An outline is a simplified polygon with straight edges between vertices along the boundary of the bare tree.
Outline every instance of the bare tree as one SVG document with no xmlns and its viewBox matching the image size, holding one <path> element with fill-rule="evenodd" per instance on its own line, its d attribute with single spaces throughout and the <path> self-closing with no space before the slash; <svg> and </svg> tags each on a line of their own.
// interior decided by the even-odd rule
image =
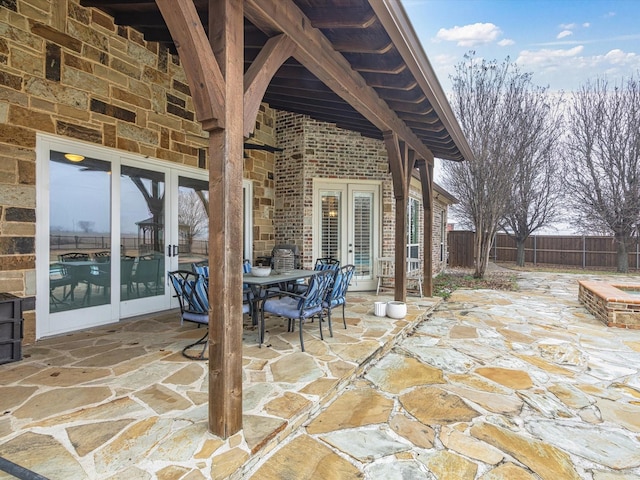
<svg viewBox="0 0 640 480">
<path fill-rule="evenodd" d="M 501 226 L 516 242 L 516 264 L 522 267 L 525 263 L 525 242 L 529 236 L 537 230 L 553 222 L 558 218 L 562 191 L 561 171 L 559 153 L 562 133 L 561 96 L 551 96 L 546 88 L 530 85 L 521 94 L 510 143 L 511 147 L 507 161 L 514 162 L 515 174 L 511 184 L 511 196 Z"/>
<path fill-rule="evenodd" d="M 184 238 L 189 252 L 192 250 L 193 241 L 197 236 L 206 232 L 208 227 L 208 203 L 205 197 L 198 192 L 191 190 L 181 190 L 179 193 L 179 209 L 178 216 L 180 236 Z"/>
<path fill-rule="evenodd" d="M 494 61 L 478 60 L 471 51 L 457 67 L 453 78 L 453 96 L 451 104 L 469 142 L 474 158 L 464 162 L 443 162 L 444 185 L 460 200 L 456 208 L 463 224 L 472 225 L 476 232 L 474 249 L 475 277 L 483 278 L 488 264 L 491 242 L 510 203 L 512 183 L 516 173 L 515 164 L 511 161 L 514 151 L 513 142 L 520 113 L 519 105 L 530 84 L 530 75 L 519 72 L 518 67 L 507 59 L 501 65 Z"/>
<path fill-rule="evenodd" d="M 85 233 L 91 233 L 96 222 L 87 220 L 82 220 L 77 222 L 77 224 L 81 231 Z"/>
<path fill-rule="evenodd" d="M 568 117 L 569 121 L 567 136 L 567 184 L 575 212 L 574 223 L 583 230 L 587 228 L 596 231 L 605 230 L 612 233 L 617 245 L 617 271 L 628 272 L 628 248 L 633 236 L 637 235 L 640 216 L 640 83 L 632 77 L 611 87 L 605 78 L 587 82 L 574 96 Z"/>
</svg>

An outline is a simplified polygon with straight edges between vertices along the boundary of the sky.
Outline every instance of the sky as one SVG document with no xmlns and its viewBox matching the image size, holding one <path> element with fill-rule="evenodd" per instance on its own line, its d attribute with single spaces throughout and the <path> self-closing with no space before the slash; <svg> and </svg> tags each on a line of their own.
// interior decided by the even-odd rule
<svg viewBox="0 0 640 480">
<path fill-rule="evenodd" d="M 476 57 L 501 62 L 507 58 L 516 62 L 523 72 L 531 72 L 533 84 L 548 88 L 552 92 L 558 91 L 567 92 L 576 91 L 588 81 L 601 77 L 614 84 L 633 75 L 640 79 L 640 0 L 401 0 L 407 14 L 442 87 L 448 96 L 451 92 L 450 76 L 455 73 L 454 66 L 462 61 L 464 54 L 474 49 Z M 536 233 L 549 234 L 567 234 L 574 233 L 566 222 L 559 222 Z M 442 184 L 440 160 L 436 160 L 434 180 Z M 450 212 L 450 221 L 456 221 L 454 212 Z"/>
<path fill-rule="evenodd" d="M 533 73 L 533 84 L 546 87 L 553 91 L 575 91 L 589 79 L 605 76 L 611 83 L 640 72 L 640 0 L 401 0 L 407 14 L 445 92 L 449 93 L 451 89 L 450 75 L 454 74 L 454 65 L 462 61 L 464 54 L 473 49 L 480 58 L 503 61 L 507 56 L 521 67 L 522 71 Z"/>
</svg>

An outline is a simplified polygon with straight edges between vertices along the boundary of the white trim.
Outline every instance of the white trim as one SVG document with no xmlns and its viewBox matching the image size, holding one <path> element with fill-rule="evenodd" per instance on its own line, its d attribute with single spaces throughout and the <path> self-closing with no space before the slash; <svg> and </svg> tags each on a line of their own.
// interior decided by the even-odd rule
<svg viewBox="0 0 640 480">
<path fill-rule="evenodd" d="M 312 185 L 312 200 L 313 204 L 312 221 L 312 231 L 313 245 L 312 250 L 313 258 L 318 258 L 320 254 L 318 243 L 320 236 L 320 224 L 319 205 L 321 205 L 320 190 L 340 192 L 341 196 L 342 219 L 340 248 L 342 253 L 341 264 L 353 263 L 352 253 L 349 253 L 349 241 L 353 233 L 353 225 L 349 225 L 350 219 L 353 193 L 361 187 L 373 194 L 373 236 L 371 274 L 371 278 L 358 278 L 352 286 L 352 290 L 375 290 L 375 259 L 379 257 L 383 241 L 382 222 L 383 180 L 365 180 L 345 179 L 313 178 Z"/>
<path fill-rule="evenodd" d="M 253 228 L 254 224 L 253 215 L 253 181 L 244 178 L 242 182 L 243 189 L 244 215 L 244 227 L 243 229 L 246 234 L 243 239 L 244 250 L 246 258 L 253 262 Z"/>
<path fill-rule="evenodd" d="M 118 321 L 126 316 L 146 312 L 137 310 L 124 313 L 129 308 L 120 301 L 120 262 L 112 262 L 111 279 L 111 300 L 109 304 L 61 312 L 53 314 L 54 318 L 63 316 L 69 321 L 53 324 L 49 308 L 50 210 L 49 198 L 50 190 L 49 165 L 49 151 L 78 151 L 87 156 L 110 162 L 112 167 L 111 196 L 111 255 L 120 258 L 120 165 L 134 165 L 151 170 L 166 172 L 165 193 L 169 191 L 173 179 L 180 175 L 200 178 L 207 175 L 206 170 L 140 155 L 133 153 L 80 141 L 66 137 L 60 137 L 48 134 L 36 133 L 36 237 L 35 241 L 36 259 L 36 339 L 69 331 Z M 141 309 L 143 303 L 152 304 L 159 308 L 163 308 L 165 302 L 154 296 L 155 301 L 139 303 Z M 166 205 L 166 211 L 170 219 L 174 209 L 171 205 Z M 171 296 L 168 290 L 166 296 L 168 308 Z M 173 240 L 165 235 L 165 242 L 169 243 Z M 77 324 L 82 326 L 72 327 Z"/>
</svg>

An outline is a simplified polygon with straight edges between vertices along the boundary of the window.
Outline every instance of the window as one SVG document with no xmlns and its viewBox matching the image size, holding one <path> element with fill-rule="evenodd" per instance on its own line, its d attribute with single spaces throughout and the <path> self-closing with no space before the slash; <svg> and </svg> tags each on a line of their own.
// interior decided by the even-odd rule
<svg viewBox="0 0 640 480">
<path fill-rule="evenodd" d="M 409 198 L 407 213 L 407 259 L 412 258 L 419 258 L 419 243 L 420 239 L 419 230 L 419 210 L 420 202 L 414 198 Z"/>
</svg>

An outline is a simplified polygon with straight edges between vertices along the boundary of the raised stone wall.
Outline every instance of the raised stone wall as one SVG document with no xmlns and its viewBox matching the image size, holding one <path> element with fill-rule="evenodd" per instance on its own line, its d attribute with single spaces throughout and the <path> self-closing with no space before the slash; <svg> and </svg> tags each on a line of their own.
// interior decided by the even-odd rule
<svg viewBox="0 0 640 480">
<path fill-rule="evenodd" d="M 615 285 L 604 282 L 579 280 L 579 300 L 591 314 L 607 326 L 632 329 L 640 329 L 640 295 L 635 292 L 640 292 L 640 285 Z M 619 288 L 625 288 L 635 293 L 630 293 Z"/>
</svg>

